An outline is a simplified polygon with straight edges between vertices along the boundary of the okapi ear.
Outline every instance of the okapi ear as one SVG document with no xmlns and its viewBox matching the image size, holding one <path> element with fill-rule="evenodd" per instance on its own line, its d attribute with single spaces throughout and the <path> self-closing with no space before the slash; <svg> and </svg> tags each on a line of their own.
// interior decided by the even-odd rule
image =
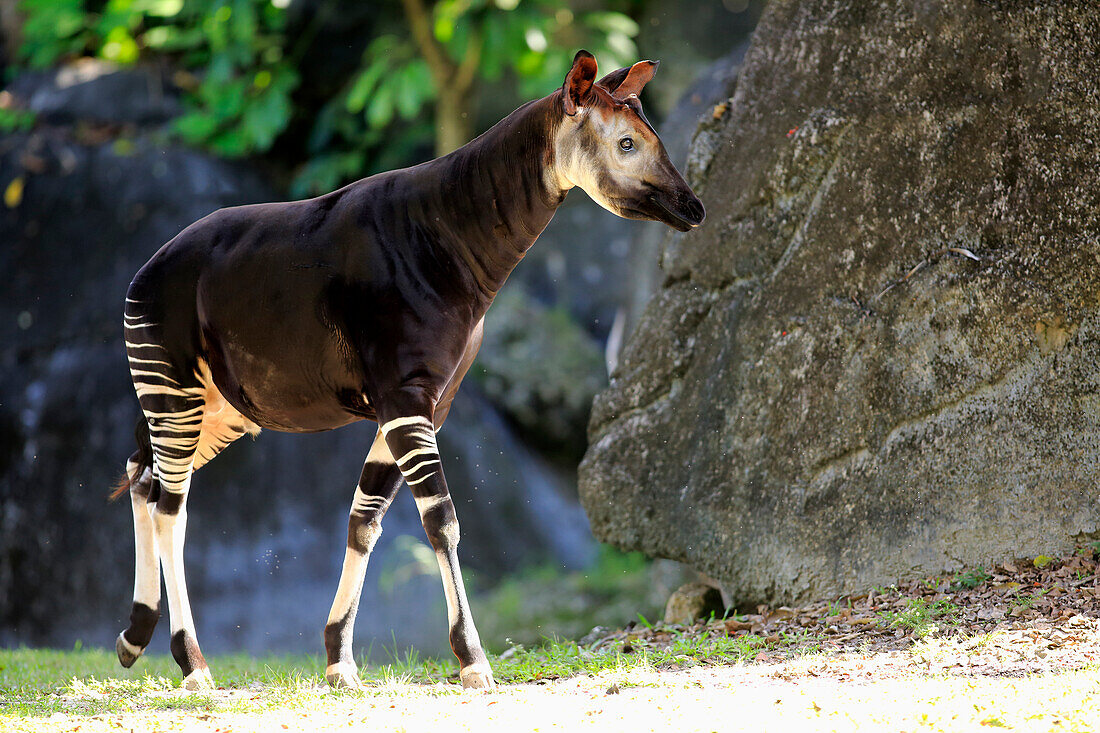
<svg viewBox="0 0 1100 733">
<path fill-rule="evenodd" d="M 578 107 L 583 106 L 591 92 L 591 88 L 597 74 L 597 64 L 593 55 L 585 50 L 579 50 L 575 56 L 572 67 L 565 79 L 562 96 L 565 113 L 571 116 L 576 114 Z"/>
<path fill-rule="evenodd" d="M 608 74 L 596 83 L 611 93 L 615 92 L 622 83 L 631 69 L 631 67 L 624 67 Z"/>
<path fill-rule="evenodd" d="M 614 97 L 623 98 L 632 95 L 639 95 L 644 87 L 655 75 L 659 62 L 645 60 L 638 62 L 631 66 L 625 78 L 615 91 Z"/>
</svg>

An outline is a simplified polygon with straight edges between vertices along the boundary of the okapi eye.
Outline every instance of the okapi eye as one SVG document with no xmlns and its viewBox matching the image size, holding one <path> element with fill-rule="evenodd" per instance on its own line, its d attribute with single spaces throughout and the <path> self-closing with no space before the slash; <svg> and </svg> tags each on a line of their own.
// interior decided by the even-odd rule
<svg viewBox="0 0 1100 733">
<path fill-rule="evenodd" d="M 634 141 L 629 137 L 625 137 L 620 140 L 619 145 L 622 150 L 627 151 L 634 149 Z"/>
</svg>

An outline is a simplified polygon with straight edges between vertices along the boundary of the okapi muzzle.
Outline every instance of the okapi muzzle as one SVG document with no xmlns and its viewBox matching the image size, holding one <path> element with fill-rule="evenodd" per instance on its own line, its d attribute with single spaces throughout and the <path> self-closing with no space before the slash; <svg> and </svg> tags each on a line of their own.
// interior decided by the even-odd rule
<svg viewBox="0 0 1100 733">
<path fill-rule="evenodd" d="M 173 653 L 189 688 L 208 688 L 214 683 L 198 642 L 182 566 L 188 497 L 194 472 L 243 435 L 271 429 L 294 433 L 330 430 L 362 419 L 379 424 L 352 495 L 344 560 L 323 637 L 327 655 L 326 677 L 332 686 L 359 686 L 351 639 L 368 559 L 382 530 L 382 519 L 401 487 L 408 487 L 439 565 L 447 603 L 448 635 L 464 687 L 490 687 L 494 681 L 464 589 L 458 554 L 460 528 L 435 437 L 481 344 L 484 315 L 501 287 L 575 185 L 619 216 L 660 221 L 683 231 L 703 223 L 704 207 L 671 163 L 660 140 L 644 116 L 637 96 L 657 66 L 645 60 L 596 81 L 596 59 L 580 51 L 561 90 L 522 106 L 483 135 L 448 155 L 410 168 L 378 174 L 312 200 L 224 208 L 185 228 L 138 271 L 126 294 L 123 323 L 130 373 L 142 412 L 137 428 L 138 445 L 117 494 L 129 490 L 134 520 L 136 567 L 131 623 L 115 642 L 120 663 L 130 667 L 145 652 L 161 614 L 163 577 Z"/>
<path fill-rule="evenodd" d="M 599 204 L 618 215 L 627 218 L 660 221 L 681 231 L 686 231 L 701 224 L 705 218 L 705 207 L 672 163 L 658 135 L 644 115 L 638 95 L 655 74 L 657 62 L 643 61 L 611 73 L 596 83 L 596 60 L 582 50 L 577 56 L 562 91 L 566 116 L 559 131 L 556 149 L 562 176 L 585 191 Z"/>
</svg>

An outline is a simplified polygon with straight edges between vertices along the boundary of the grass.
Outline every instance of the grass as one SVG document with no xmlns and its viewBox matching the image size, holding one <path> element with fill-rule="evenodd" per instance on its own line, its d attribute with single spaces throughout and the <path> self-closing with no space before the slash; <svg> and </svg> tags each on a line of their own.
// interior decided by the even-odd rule
<svg viewBox="0 0 1100 733">
<path fill-rule="evenodd" d="M 179 691 L 180 672 L 168 655 L 146 655 L 130 671 L 119 667 L 113 650 L 62 650 L 24 649 L 0 650 L 0 719 L 42 717 L 57 713 L 92 716 L 101 714 L 164 710 L 195 712 L 256 712 L 307 707 L 330 695 L 386 695 L 408 683 L 433 687 L 441 694 L 459 691 L 456 663 L 450 659 L 423 658 L 414 650 L 391 652 L 392 662 L 378 666 L 359 665 L 365 688 L 351 693 L 331 691 L 323 680 L 324 661 L 320 656 L 292 655 L 254 658 L 239 654 L 221 655 L 208 659 L 218 687 L 241 692 L 229 700 L 211 693 L 184 693 Z M 793 636 L 770 642 L 758 636 L 696 635 L 670 630 L 671 644 L 656 646 L 639 637 L 593 649 L 571 641 L 549 640 L 530 648 L 519 645 L 490 660 L 498 683 L 513 684 L 546 681 L 577 676 L 620 675 L 616 685 L 632 686 L 629 673 L 712 664 L 733 664 L 750 660 L 763 651 L 783 652 L 798 649 L 805 654 L 807 638 Z"/>
<path fill-rule="evenodd" d="M 668 648 L 654 649 L 632 640 L 635 652 L 625 653 L 621 643 L 598 651 L 567 642 L 514 651 L 492 662 L 501 682 L 542 680 L 576 675 L 576 684 L 505 686 L 489 696 L 465 696 L 449 678 L 450 665 L 409 653 L 396 656 L 391 663 L 363 670 L 371 683 L 357 692 L 329 692 L 320 681 L 320 658 L 306 656 L 251 659 L 233 654 L 212 659 L 218 683 L 235 689 L 209 694 L 180 692 L 174 663 L 165 655 L 141 660 L 148 674 L 120 670 L 109 652 L 97 650 L 62 652 L 23 649 L 0 651 L 0 731 L 207 730 L 211 731 L 334 730 L 527 730 L 544 723 L 546 729 L 644 730 L 648 729 L 711 730 L 734 709 L 741 730 L 917 730 L 941 733 L 1006 726 L 1019 730 L 1091 731 L 1100 711 L 1100 672 L 1094 667 L 1074 673 L 981 679 L 924 674 L 869 678 L 859 685 L 829 675 L 820 656 L 795 660 L 785 674 L 770 668 L 728 664 L 788 650 L 786 642 L 769 643 L 756 636 L 691 639 L 680 636 Z M 720 661 L 728 666 L 685 676 L 672 668 Z M 970 643 L 979 648 L 987 639 L 973 638 Z"/>
<path fill-rule="evenodd" d="M 0 651 L 0 716 L 41 716 L 61 712 L 91 715 L 132 711 L 141 709 L 212 710 L 216 704 L 209 693 L 173 694 L 179 687 L 180 670 L 169 655 L 147 655 L 130 670 L 121 669 L 113 650 L 64 651 L 26 648 Z M 218 685 L 227 687 L 256 689 L 263 692 L 255 702 L 262 704 L 289 704 L 306 697 L 322 682 L 323 660 L 305 655 L 270 656 L 260 659 L 235 654 L 219 656 L 213 661 Z"/>
<path fill-rule="evenodd" d="M 1015 607 L 1028 608 L 1032 607 L 1037 600 L 1051 591 L 1053 588 L 1044 588 L 1034 593 L 1021 595 L 1012 601 L 1012 606 Z"/>
<path fill-rule="evenodd" d="M 722 640 L 679 642 L 675 649 L 658 651 L 636 642 L 632 653 L 621 650 L 593 652 L 573 643 L 547 639 L 580 637 L 598 623 L 620 626 L 634 618 L 638 608 L 654 617 L 660 610 L 661 591 L 653 588 L 650 560 L 639 554 L 625 554 L 605 546 L 591 568 L 568 573 L 549 565 L 529 570 L 475 597 L 482 635 L 490 652 L 510 650 L 505 659 L 490 657 L 498 681 L 527 682 L 614 670 L 645 669 L 668 664 L 744 658 L 751 650 L 743 642 L 731 646 Z M 231 696 L 179 692 L 180 671 L 169 655 L 146 654 L 130 671 L 119 667 L 113 650 L 78 649 L 68 651 L 28 649 L 0 650 L 0 730 L 5 718 L 47 716 L 59 712 L 89 716 L 146 710 L 213 711 L 254 711 L 307 706 L 332 693 L 323 680 L 324 660 L 320 655 L 274 655 L 256 658 L 238 653 L 207 658 L 219 688 L 248 692 Z M 388 663 L 370 666 L 360 659 L 360 676 L 368 684 L 359 695 L 383 694 L 407 683 L 458 690 L 458 666 L 453 658 L 422 657 L 417 651 L 396 649 L 386 649 Z M 517 642 L 490 642 L 518 629 L 528 630 Z"/>
</svg>

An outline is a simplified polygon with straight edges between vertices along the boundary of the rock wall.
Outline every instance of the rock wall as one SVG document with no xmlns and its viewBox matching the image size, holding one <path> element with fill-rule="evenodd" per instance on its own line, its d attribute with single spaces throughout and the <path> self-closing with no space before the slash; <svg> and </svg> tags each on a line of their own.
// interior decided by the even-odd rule
<svg viewBox="0 0 1100 733">
<path fill-rule="evenodd" d="M 767 5 L 730 102 L 704 118 L 689 156 L 689 177 L 708 207 L 707 224 L 670 242 L 663 255 L 664 282 L 624 349 L 618 370 L 594 407 L 579 490 L 598 539 L 686 562 L 719 579 L 740 603 L 788 601 L 1018 556 L 1060 553 L 1100 534 L 1100 206 L 1100 61 L 1100 7 L 1091 2 L 888 0 L 774 0 Z"/>
</svg>

